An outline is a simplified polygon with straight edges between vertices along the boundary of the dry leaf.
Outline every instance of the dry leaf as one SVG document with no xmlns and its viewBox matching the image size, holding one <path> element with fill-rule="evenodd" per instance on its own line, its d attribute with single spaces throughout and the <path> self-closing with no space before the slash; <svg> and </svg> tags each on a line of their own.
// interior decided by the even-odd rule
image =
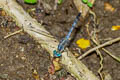
<svg viewBox="0 0 120 80">
<path fill-rule="evenodd" d="M 75 58 L 76 57 L 80 56 L 81 55 L 75 52 L 74 53 Z"/>
<path fill-rule="evenodd" d="M 90 41 L 88 40 L 84 40 L 86 39 L 82 38 L 78 40 L 77 39 L 76 43 L 80 48 L 85 49 L 89 47 L 90 47 Z"/>
<path fill-rule="evenodd" d="M 104 6 L 105 10 L 113 12 L 115 9 L 116 8 L 113 8 L 111 4 L 107 3 L 105 3 Z"/>
<path fill-rule="evenodd" d="M 33 70 L 32 76 L 36 79 L 34 80 L 40 80 L 39 76 L 36 70 Z"/>
<path fill-rule="evenodd" d="M 53 64 L 52 63 L 48 69 L 49 74 L 52 74 L 52 76 L 55 72 L 55 68 Z"/>
<path fill-rule="evenodd" d="M 2 16 L 5 16 L 6 15 L 5 11 L 2 10 L 1 13 Z"/>
<path fill-rule="evenodd" d="M 59 63 L 60 58 L 59 60 L 59 58 L 55 58 L 53 61 L 54 67 L 55 67 L 55 71 L 57 71 L 61 69 L 61 67 Z"/>
<path fill-rule="evenodd" d="M 52 60 L 52 63 L 54 64 L 51 64 L 48 70 L 49 73 L 52 74 L 53 74 L 57 71 L 61 69 L 61 67 L 59 63 L 60 58 L 59 60 L 59 58 L 56 58 Z"/>
<path fill-rule="evenodd" d="M 116 30 L 120 30 L 120 26 L 112 26 L 112 30 L 115 31 Z"/>
</svg>

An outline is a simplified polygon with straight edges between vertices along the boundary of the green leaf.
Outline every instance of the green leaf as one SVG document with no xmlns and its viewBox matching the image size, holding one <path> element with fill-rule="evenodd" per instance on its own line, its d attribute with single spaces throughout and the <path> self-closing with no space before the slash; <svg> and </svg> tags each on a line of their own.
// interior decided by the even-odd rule
<svg viewBox="0 0 120 80">
<path fill-rule="evenodd" d="M 60 5 L 63 1 L 64 0 L 58 0 L 58 4 Z"/>
<path fill-rule="evenodd" d="M 93 4 L 89 2 L 87 3 L 88 7 L 92 8 L 93 6 Z"/>
<path fill-rule="evenodd" d="M 37 0 L 24 0 L 24 2 L 29 4 L 33 4 L 37 3 Z"/>
<path fill-rule="evenodd" d="M 87 3 L 89 1 L 87 0 L 82 0 L 83 3 Z"/>
</svg>

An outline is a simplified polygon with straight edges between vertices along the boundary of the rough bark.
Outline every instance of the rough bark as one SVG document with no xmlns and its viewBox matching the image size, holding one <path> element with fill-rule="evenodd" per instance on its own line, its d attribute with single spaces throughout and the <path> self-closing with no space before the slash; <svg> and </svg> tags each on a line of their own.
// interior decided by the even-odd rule
<svg viewBox="0 0 120 80">
<path fill-rule="evenodd" d="M 73 0 L 74 3 L 76 7 L 79 12 L 82 12 L 82 17 L 85 18 L 90 9 L 89 8 L 86 3 L 85 5 L 82 1 L 83 0 Z M 93 4 L 94 4 L 95 0 L 87 0 L 90 2 Z"/>
<path fill-rule="evenodd" d="M 2 7 L 4 11 L 5 10 L 7 14 L 11 16 L 16 22 L 19 27 L 24 29 L 24 31 L 28 33 L 30 35 L 39 43 L 40 43 L 43 48 L 45 48 L 50 54 L 52 58 L 53 55 L 53 50 L 57 49 L 58 44 L 59 42 L 51 35 L 50 34 L 45 28 L 34 19 L 27 13 L 24 10 L 15 0 L 0 0 L 0 7 Z M 72 75 L 78 80 L 98 80 L 98 78 L 90 71 L 88 69 L 82 62 L 75 58 L 71 52 L 67 49 L 66 50 L 66 51 L 62 53 L 61 62 L 61 63 L 68 72 Z"/>
</svg>

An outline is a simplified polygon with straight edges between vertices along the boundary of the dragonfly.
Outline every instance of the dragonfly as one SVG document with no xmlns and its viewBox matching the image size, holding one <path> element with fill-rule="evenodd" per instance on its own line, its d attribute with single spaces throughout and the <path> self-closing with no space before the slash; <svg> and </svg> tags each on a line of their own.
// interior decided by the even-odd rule
<svg viewBox="0 0 120 80">
<path fill-rule="evenodd" d="M 54 50 L 53 53 L 54 57 L 60 57 L 62 52 L 63 52 L 66 47 L 70 41 L 70 36 L 72 32 L 77 24 L 78 20 L 79 22 L 79 17 L 81 16 L 81 12 L 79 12 L 74 21 L 71 28 L 70 29 L 68 33 L 65 38 L 62 39 L 58 45 L 57 50 Z"/>
<path fill-rule="evenodd" d="M 66 37 L 62 39 L 58 45 L 57 50 L 54 50 L 53 53 L 54 57 L 60 57 L 62 52 L 63 52 L 66 47 L 70 41 L 70 36 L 76 25 L 79 20 L 80 15 L 81 17 L 81 12 L 79 12 L 74 21 L 71 28 L 70 29 Z M 30 30 L 39 34 L 41 34 L 51 38 L 53 38 L 53 36 L 52 36 L 47 32 L 36 28 L 32 27 L 31 23 L 29 28 Z"/>
</svg>

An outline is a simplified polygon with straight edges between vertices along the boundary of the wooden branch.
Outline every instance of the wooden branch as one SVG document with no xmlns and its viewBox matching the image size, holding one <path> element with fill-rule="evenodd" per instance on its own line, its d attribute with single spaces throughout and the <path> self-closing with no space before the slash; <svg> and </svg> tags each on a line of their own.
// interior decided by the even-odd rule
<svg viewBox="0 0 120 80">
<path fill-rule="evenodd" d="M 54 39 L 53 35 L 52 37 L 49 32 L 45 30 L 45 28 L 34 19 L 27 13 L 25 12 L 21 6 L 17 4 L 15 0 L 0 0 L 0 7 L 2 7 L 8 15 L 10 15 L 16 22 L 19 27 L 23 28 L 25 32 L 26 32 L 34 38 L 37 42 L 41 44 L 41 46 L 47 50 L 50 54 L 52 57 L 53 55 L 53 50 L 56 50 L 59 42 L 55 39 Z M 68 72 L 72 75 L 78 80 L 98 80 L 98 78 L 90 71 L 88 69 L 82 62 L 75 58 L 71 52 L 67 49 L 66 50 L 66 51 L 62 53 L 61 62 L 61 63 Z"/>
<path fill-rule="evenodd" d="M 76 7 L 79 12 L 82 12 L 82 16 L 84 19 L 90 9 L 89 8 L 86 3 L 85 5 L 82 1 L 83 0 L 73 0 L 74 3 Z M 94 4 L 95 0 L 87 0 L 90 2 L 93 4 Z"/>
</svg>

